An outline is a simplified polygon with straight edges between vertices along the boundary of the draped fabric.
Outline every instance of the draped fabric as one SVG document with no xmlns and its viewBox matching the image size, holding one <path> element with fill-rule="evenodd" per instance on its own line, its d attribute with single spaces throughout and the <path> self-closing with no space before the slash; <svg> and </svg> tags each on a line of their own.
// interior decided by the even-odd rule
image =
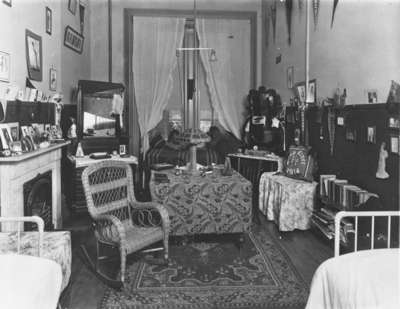
<svg viewBox="0 0 400 309">
<path fill-rule="evenodd" d="M 231 132 L 239 139 L 241 138 L 241 128 L 244 118 L 244 99 L 250 88 L 251 46 L 250 39 L 251 35 L 250 20 L 216 19 L 206 19 L 202 18 L 197 20 L 196 28 L 198 35 L 200 47 L 209 47 L 216 50 L 217 61 L 209 62 L 210 54 L 210 50 L 203 50 L 200 52 L 201 58 L 206 74 L 206 82 L 211 99 L 212 105 L 216 112 L 219 123 L 227 130 Z"/>
<path fill-rule="evenodd" d="M 182 45 L 184 30 L 185 18 L 163 17 L 147 17 L 135 16 L 133 19 L 133 56 L 132 54 L 134 95 L 138 114 L 141 137 L 143 140 L 143 152 L 147 150 L 149 145 L 148 132 L 157 125 L 162 118 L 162 113 L 166 106 L 173 87 L 173 82 L 172 73 L 177 65 L 176 53 L 176 49 Z"/>
</svg>

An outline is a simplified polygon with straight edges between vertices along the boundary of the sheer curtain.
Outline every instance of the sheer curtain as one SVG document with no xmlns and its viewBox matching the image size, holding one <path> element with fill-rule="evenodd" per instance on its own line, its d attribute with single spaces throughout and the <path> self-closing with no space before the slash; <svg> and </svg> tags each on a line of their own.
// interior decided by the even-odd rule
<svg viewBox="0 0 400 309">
<path fill-rule="evenodd" d="M 200 47 L 209 47 L 216 50 L 217 61 L 213 62 L 209 62 L 209 51 L 203 50 L 200 52 L 201 58 L 206 74 L 206 82 L 210 95 L 212 104 L 217 114 L 218 119 L 221 125 L 227 130 L 233 133 L 237 138 L 241 138 L 241 128 L 244 118 L 244 99 L 250 88 L 250 55 L 251 51 L 250 40 L 250 33 L 251 29 L 249 20 L 219 19 L 206 19 L 197 19 L 197 23 L 196 27 L 199 39 Z"/>
<path fill-rule="evenodd" d="M 133 19 L 133 55 L 132 55 L 134 95 L 139 119 L 143 150 L 145 152 L 149 147 L 148 133 L 162 118 L 162 114 L 168 102 L 168 99 L 171 94 L 173 83 L 172 73 L 177 65 L 176 48 L 181 47 L 184 33 L 184 29 L 185 19 L 172 17 L 147 17 L 135 16 Z"/>
</svg>

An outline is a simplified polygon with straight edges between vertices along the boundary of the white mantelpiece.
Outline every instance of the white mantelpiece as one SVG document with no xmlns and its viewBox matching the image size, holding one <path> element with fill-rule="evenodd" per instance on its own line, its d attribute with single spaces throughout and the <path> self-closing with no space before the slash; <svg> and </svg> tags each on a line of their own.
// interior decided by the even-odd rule
<svg viewBox="0 0 400 309">
<path fill-rule="evenodd" d="M 61 208 L 61 148 L 69 144 L 69 142 L 63 142 L 49 147 L 24 154 L 19 156 L 0 158 L 0 216 L 5 217 L 19 217 L 24 216 L 24 199 L 23 188 L 24 184 L 39 175 L 51 171 L 52 191 L 52 222 L 55 229 L 59 229 L 62 227 Z M 15 226 L 8 224 L 4 224 L 3 229 L 15 229 Z"/>
</svg>

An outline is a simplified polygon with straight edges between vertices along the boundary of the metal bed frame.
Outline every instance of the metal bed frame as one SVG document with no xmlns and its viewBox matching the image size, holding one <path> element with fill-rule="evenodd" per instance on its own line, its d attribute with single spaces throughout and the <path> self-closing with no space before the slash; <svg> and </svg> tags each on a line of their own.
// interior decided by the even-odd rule
<svg viewBox="0 0 400 309">
<path fill-rule="evenodd" d="M 16 228 L 17 236 L 17 253 L 20 254 L 20 244 L 21 234 L 24 230 L 23 225 L 21 228 L 21 224 L 27 222 L 32 222 L 37 224 L 38 230 L 38 257 L 42 257 L 43 243 L 44 227 L 44 223 L 43 219 L 37 216 L 32 216 L 28 217 L 0 217 L 0 223 L 5 222 L 12 222 L 17 223 L 17 230 Z M 15 231 L 14 227 L 11 231 L 11 232 L 15 232 Z M 2 229 L 1 229 L 3 232 L 3 225 L 2 223 Z"/>
<path fill-rule="evenodd" d="M 392 217 L 400 217 L 400 211 L 341 211 L 336 214 L 335 219 L 335 227 L 334 250 L 334 256 L 336 257 L 340 255 L 340 224 L 342 219 L 350 217 L 355 219 L 354 226 L 354 251 L 357 251 L 358 237 L 358 217 L 370 217 L 372 221 L 371 226 L 371 233 L 370 239 L 371 249 L 374 249 L 375 231 L 375 217 L 387 217 L 387 248 L 390 248 L 391 234 L 391 229 Z"/>
</svg>

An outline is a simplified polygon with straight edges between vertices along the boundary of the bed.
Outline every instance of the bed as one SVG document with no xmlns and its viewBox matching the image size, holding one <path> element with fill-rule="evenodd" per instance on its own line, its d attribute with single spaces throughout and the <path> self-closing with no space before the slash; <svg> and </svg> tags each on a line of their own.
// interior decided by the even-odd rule
<svg viewBox="0 0 400 309">
<path fill-rule="evenodd" d="M 391 235 L 391 230 L 394 226 L 392 217 L 400 217 L 400 211 L 357 211 L 352 212 L 339 212 L 335 218 L 335 257 L 327 260 L 320 265 L 314 274 L 306 309 L 327 309 L 358 308 L 362 309 L 369 308 L 380 308 L 384 309 L 395 308 L 400 308 L 400 248 L 392 248 Z M 355 235 L 353 244 L 354 252 L 341 255 L 340 238 L 340 223 L 343 218 L 350 218 L 354 219 L 354 231 Z M 370 233 L 370 249 L 358 251 L 358 238 L 360 217 L 364 218 L 371 218 Z M 387 218 L 386 248 L 376 248 L 375 226 L 376 218 L 380 219 Z"/>
</svg>

